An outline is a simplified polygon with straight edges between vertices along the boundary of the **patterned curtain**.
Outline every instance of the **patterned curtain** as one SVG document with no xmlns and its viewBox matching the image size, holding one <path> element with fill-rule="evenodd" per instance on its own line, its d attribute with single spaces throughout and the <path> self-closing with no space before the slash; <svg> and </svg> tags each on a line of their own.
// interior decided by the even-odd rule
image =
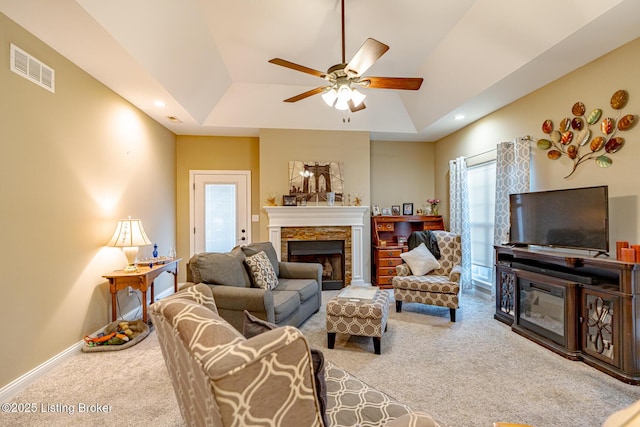
<svg viewBox="0 0 640 427">
<path fill-rule="evenodd" d="M 462 253 L 462 264 L 461 285 L 462 289 L 470 289 L 471 285 L 471 243 L 470 232 L 469 209 L 469 202 L 467 178 L 467 167 L 464 157 L 460 157 L 449 161 L 450 173 L 450 231 L 461 235 Z"/>
<path fill-rule="evenodd" d="M 520 137 L 511 142 L 502 142 L 497 145 L 496 176 L 495 212 L 494 229 L 494 244 L 499 245 L 509 242 L 510 217 L 509 195 L 515 193 L 528 192 L 530 188 L 530 137 Z"/>
</svg>

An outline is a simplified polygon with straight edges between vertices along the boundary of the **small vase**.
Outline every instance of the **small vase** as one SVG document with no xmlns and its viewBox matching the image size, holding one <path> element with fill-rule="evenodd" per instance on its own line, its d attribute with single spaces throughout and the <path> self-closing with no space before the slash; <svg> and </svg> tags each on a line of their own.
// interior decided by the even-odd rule
<svg viewBox="0 0 640 427">
<path fill-rule="evenodd" d="M 152 253 L 153 257 L 153 258 L 157 258 L 158 256 L 158 252 L 157 248 L 158 248 L 157 244 L 154 244 L 153 247 L 154 248 Z"/>
<path fill-rule="evenodd" d="M 438 206 L 432 206 L 431 209 L 431 214 L 434 215 L 438 215 Z"/>
</svg>

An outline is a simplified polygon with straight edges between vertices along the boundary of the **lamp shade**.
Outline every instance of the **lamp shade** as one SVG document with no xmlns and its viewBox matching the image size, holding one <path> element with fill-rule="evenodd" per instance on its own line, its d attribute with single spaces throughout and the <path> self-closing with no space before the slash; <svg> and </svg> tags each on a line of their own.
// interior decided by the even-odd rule
<svg viewBox="0 0 640 427">
<path fill-rule="evenodd" d="M 149 245 L 152 243 L 146 234 L 142 225 L 141 220 L 128 218 L 119 220 L 114 233 L 111 239 L 106 246 L 121 247 L 135 247 Z"/>
</svg>

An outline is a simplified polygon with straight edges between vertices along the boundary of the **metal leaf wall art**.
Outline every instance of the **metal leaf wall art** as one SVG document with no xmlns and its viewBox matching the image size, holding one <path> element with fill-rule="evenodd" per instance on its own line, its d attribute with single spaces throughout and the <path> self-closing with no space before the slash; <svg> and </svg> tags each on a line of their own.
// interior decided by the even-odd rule
<svg viewBox="0 0 640 427">
<path fill-rule="evenodd" d="M 628 94 L 626 90 L 617 90 L 612 96 L 610 102 L 611 107 L 618 113 L 616 118 L 608 117 L 602 118 L 602 109 L 596 108 L 587 113 L 587 109 L 583 102 L 576 102 L 571 109 L 572 117 L 564 117 L 556 129 L 552 120 L 546 119 L 542 125 L 542 131 L 548 136 L 537 141 L 538 149 L 547 150 L 547 157 L 553 161 L 565 156 L 574 161 L 570 172 L 565 178 L 570 177 L 580 164 L 593 159 L 598 166 L 604 168 L 610 167 L 613 163 L 610 155 L 619 151 L 625 143 L 625 138 L 618 136 L 618 132 L 623 132 L 632 128 L 637 120 L 637 116 L 630 114 L 623 115 L 622 110 L 628 102 Z"/>
</svg>

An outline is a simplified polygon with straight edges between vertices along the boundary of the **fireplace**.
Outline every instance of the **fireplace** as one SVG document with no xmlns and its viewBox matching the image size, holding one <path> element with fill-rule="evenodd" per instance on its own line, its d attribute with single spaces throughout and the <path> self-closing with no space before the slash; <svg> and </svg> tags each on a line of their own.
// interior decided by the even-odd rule
<svg viewBox="0 0 640 427">
<path fill-rule="evenodd" d="M 566 346 L 565 325 L 565 287 L 534 282 L 530 280 L 519 280 L 520 296 L 519 325 L 536 333 L 550 339 L 560 345 Z"/>
<path fill-rule="evenodd" d="M 344 240 L 344 287 L 353 284 L 365 284 L 364 275 L 366 262 L 365 255 L 365 249 L 370 243 L 365 227 L 365 215 L 369 208 L 365 206 L 309 206 L 303 207 L 291 206 L 267 206 L 263 208 L 268 213 L 269 221 L 268 228 L 269 238 L 282 261 L 288 260 L 288 241 L 317 241 Z"/>
<path fill-rule="evenodd" d="M 297 241 L 291 240 L 287 242 L 287 260 L 294 262 L 311 262 L 323 265 L 322 290 L 334 290 L 341 289 L 345 283 L 345 244 L 344 240 L 333 240 L 317 241 L 309 240 Z"/>
<path fill-rule="evenodd" d="M 516 318 L 513 326 L 514 330 L 536 341 L 536 337 L 540 337 L 550 341 L 564 350 L 565 357 L 571 358 L 578 348 L 577 335 L 578 326 L 576 313 L 577 307 L 577 287 L 576 282 L 543 275 L 527 271 L 517 270 L 518 293 L 517 298 Z"/>
</svg>

